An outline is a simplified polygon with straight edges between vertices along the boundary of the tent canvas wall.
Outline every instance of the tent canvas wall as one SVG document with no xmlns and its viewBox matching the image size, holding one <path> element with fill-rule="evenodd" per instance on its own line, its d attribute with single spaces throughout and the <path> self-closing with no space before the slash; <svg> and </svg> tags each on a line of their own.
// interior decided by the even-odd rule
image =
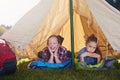
<svg viewBox="0 0 120 80">
<path fill-rule="evenodd" d="M 71 50 L 70 28 L 69 1 L 70 0 L 41 0 L 38 4 L 21 18 L 14 26 L 11 30 L 5 33 L 2 37 L 3 38 L 7 40 L 14 48 L 18 57 L 24 57 L 35 58 L 37 57 L 37 53 L 44 47 L 45 47 L 47 38 L 51 35 L 54 34 L 59 34 L 63 36 L 64 38 L 63 46 L 67 47 L 68 50 Z M 120 23 L 120 12 L 116 9 L 112 7 L 106 2 L 103 0 L 91 0 L 93 1 L 87 0 L 73 0 L 73 7 L 74 35 L 74 45 L 75 53 L 79 51 L 84 45 L 86 37 L 90 35 L 90 34 L 94 34 L 98 37 L 99 41 L 99 46 L 102 52 L 103 56 L 104 57 L 108 51 L 109 55 L 117 55 L 114 53 L 119 53 L 120 49 L 119 43 L 120 43 L 119 39 L 120 37 L 119 33 L 120 31 L 119 27 Z"/>
</svg>

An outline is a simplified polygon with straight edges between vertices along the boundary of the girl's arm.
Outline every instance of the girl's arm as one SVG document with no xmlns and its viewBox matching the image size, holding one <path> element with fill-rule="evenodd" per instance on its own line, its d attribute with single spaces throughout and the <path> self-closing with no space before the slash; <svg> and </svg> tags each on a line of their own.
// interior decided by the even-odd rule
<svg viewBox="0 0 120 80">
<path fill-rule="evenodd" d="M 49 60 L 47 61 L 50 63 L 54 63 L 53 59 L 54 57 L 55 56 L 51 55 Z"/>
<path fill-rule="evenodd" d="M 84 56 L 85 58 L 84 54 L 81 54 L 80 59 L 80 61 L 84 62 Z"/>
<path fill-rule="evenodd" d="M 61 62 L 58 55 L 58 51 L 59 47 L 58 47 L 54 54 L 55 59 L 56 63 L 61 63 Z"/>
<path fill-rule="evenodd" d="M 56 63 L 61 63 L 61 61 L 60 61 L 58 56 L 55 56 L 55 59 Z"/>
<path fill-rule="evenodd" d="M 50 48 L 48 46 L 48 48 L 50 52 L 50 59 L 47 61 L 50 63 L 54 63 L 53 58 L 54 60 L 54 55 Z"/>
<path fill-rule="evenodd" d="M 96 58 L 97 58 L 97 63 L 99 63 L 101 59 L 101 56 L 98 54 L 94 53 L 90 56 Z"/>
<path fill-rule="evenodd" d="M 89 56 L 90 56 L 90 53 L 86 52 L 85 52 L 81 54 L 80 58 L 81 60 L 80 61 L 84 62 L 84 57 Z"/>
<path fill-rule="evenodd" d="M 101 56 L 99 54 L 95 54 L 97 55 L 97 63 L 99 63 L 101 59 Z"/>
</svg>

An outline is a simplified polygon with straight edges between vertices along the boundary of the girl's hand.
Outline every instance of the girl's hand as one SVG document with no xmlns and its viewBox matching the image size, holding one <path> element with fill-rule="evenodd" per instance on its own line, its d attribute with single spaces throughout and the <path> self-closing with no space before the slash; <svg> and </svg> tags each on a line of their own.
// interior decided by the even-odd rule
<svg viewBox="0 0 120 80">
<path fill-rule="evenodd" d="M 50 52 L 51 56 L 54 56 L 54 54 L 51 50 L 49 46 L 48 47 L 48 48 Z"/>
<path fill-rule="evenodd" d="M 84 61 L 84 57 L 89 56 L 89 53 L 87 52 L 83 52 L 85 53 L 81 54 L 80 58 L 83 63 Z"/>
<path fill-rule="evenodd" d="M 53 59 L 54 55 L 50 48 L 49 47 L 48 45 L 49 52 L 50 50 L 50 55 L 51 55 L 49 60 L 47 61 L 50 63 L 54 63 Z"/>
<path fill-rule="evenodd" d="M 56 63 L 61 63 L 61 61 L 59 59 L 58 51 L 59 47 L 60 46 L 58 46 L 54 54 L 55 59 Z"/>
<path fill-rule="evenodd" d="M 97 58 L 101 55 L 96 54 L 98 53 L 93 53 L 92 55 L 91 53 L 91 57 Z"/>
<path fill-rule="evenodd" d="M 94 53 L 90 56 L 96 58 L 97 58 L 97 63 L 99 63 L 101 58 L 101 56 L 99 55 L 100 54 Z"/>
<path fill-rule="evenodd" d="M 86 52 L 85 51 L 85 55 L 91 57 L 92 53 Z"/>
<path fill-rule="evenodd" d="M 55 57 L 58 57 L 58 52 L 59 46 L 58 46 L 54 54 Z"/>
</svg>

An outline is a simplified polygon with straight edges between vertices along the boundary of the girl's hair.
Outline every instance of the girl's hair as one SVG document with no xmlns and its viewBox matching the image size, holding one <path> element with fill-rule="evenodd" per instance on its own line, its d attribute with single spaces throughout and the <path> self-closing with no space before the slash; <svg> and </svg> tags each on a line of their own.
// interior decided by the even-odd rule
<svg viewBox="0 0 120 80">
<path fill-rule="evenodd" d="M 62 45 L 64 38 L 62 36 L 58 35 L 57 38 L 58 38 L 58 42 L 61 46 Z"/>
<path fill-rule="evenodd" d="M 93 34 L 89 36 L 86 41 L 86 44 L 90 42 L 93 42 L 98 43 L 98 41 L 95 35 Z"/>
<path fill-rule="evenodd" d="M 90 42 L 96 42 L 94 43 L 98 44 L 98 40 L 97 37 L 93 34 L 89 36 L 86 41 L 86 44 Z M 96 53 L 100 55 L 101 56 L 102 56 L 101 53 L 100 49 L 99 49 L 97 45 L 95 52 Z"/>
<path fill-rule="evenodd" d="M 51 37 L 55 37 L 60 45 L 62 45 L 62 43 L 64 39 L 62 36 L 58 35 L 51 35 L 47 40 L 47 46 L 49 41 L 49 40 Z"/>
</svg>

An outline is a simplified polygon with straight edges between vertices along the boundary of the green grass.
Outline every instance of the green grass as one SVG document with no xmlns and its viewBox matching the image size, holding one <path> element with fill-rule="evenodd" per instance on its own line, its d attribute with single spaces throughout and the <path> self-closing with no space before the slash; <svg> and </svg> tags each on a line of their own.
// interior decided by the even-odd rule
<svg viewBox="0 0 120 80">
<path fill-rule="evenodd" d="M 112 70 L 101 71 L 85 70 L 79 70 L 79 71 L 74 68 L 74 67 L 70 69 L 50 69 L 46 70 L 32 69 L 27 69 L 27 67 L 28 61 L 27 63 L 19 64 L 19 70 L 16 71 L 16 73 L 9 75 L 0 76 L 0 80 L 120 80 L 120 69 Z"/>
</svg>

